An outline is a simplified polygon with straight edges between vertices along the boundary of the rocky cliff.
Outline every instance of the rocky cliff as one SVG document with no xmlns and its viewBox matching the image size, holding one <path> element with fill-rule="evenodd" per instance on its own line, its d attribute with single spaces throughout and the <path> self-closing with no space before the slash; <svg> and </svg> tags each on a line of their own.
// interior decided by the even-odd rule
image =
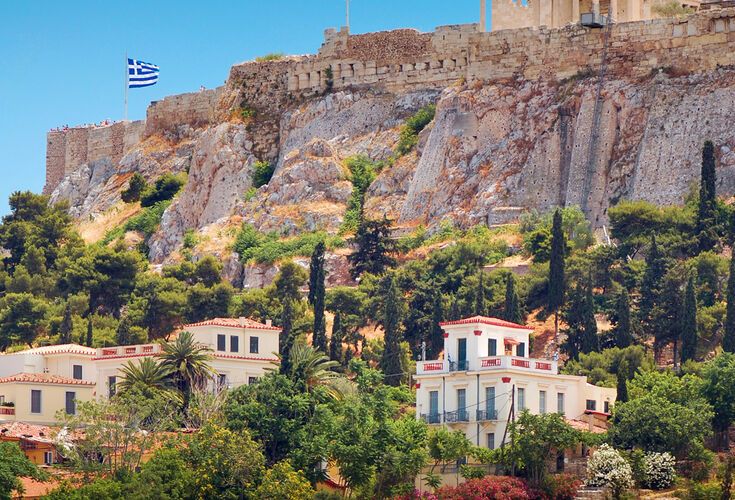
<svg viewBox="0 0 735 500">
<path fill-rule="evenodd" d="M 441 28 L 431 35 L 409 31 L 352 36 L 331 32 L 318 55 L 234 66 L 225 88 L 170 98 L 153 105 L 138 141 L 126 144 L 115 155 L 88 151 L 70 166 L 68 153 L 54 153 L 54 171 L 47 186 L 53 201 L 70 200 L 72 214 L 86 221 L 101 216 L 120 205 L 119 194 L 134 171 L 152 180 L 165 171 L 189 171 L 188 183 L 163 216 L 159 230 L 149 240 L 150 260 L 161 263 L 175 259 L 187 229 L 197 230 L 208 242 L 208 249 L 227 259 L 226 248 L 242 220 L 253 223 L 258 229 L 290 235 L 314 229 L 338 230 L 352 187 L 343 160 L 358 153 L 380 161 L 392 156 L 404 121 L 427 103 L 436 103 L 435 120 L 421 132 L 416 149 L 384 168 L 367 192 L 367 213 L 394 218 L 401 229 L 423 224 L 432 228 L 447 218 L 462 226 L 479 223 L 497 224 L 514 220 L 524 209 L 544 210 L 557 205 L 583 205 L 596 227 L 605 224 L 607 207 L 624 198 L 643 199 L 662 204 L 680 203 L 699 174 L 701 144 L 708 138 L 717 144 L 719 192 L 735 193 L 735 32 L 735 10 L 725 10 L 683 18 L 616 25 L 609 34 L 573 26 L 558 30 L 532 29 L 480 34 L 474 26 Z M 255 161 L 272 161 L 276 166 L 272 181 L 252 193 L 252 171 Z M 604 52 L 610 65 L 600 87 L 599 66 Z"/>
</svg>

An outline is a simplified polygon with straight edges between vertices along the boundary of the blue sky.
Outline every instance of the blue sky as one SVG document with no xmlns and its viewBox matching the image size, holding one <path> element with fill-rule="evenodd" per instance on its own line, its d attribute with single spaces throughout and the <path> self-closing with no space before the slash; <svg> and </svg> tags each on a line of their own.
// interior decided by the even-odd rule
<svg viewBox="0 0 735 500">
<path fill-rule="evenodd" d="M 3 69 L 0 73 L 0 216 L 8 212 L 7 197 L 15 190 L 41 191 L 45 178 L 45 132 L 54 127 L 120 119 L 123 115 L 124 54 L 160 65 L 161 73 L 159 83 L 153 87 L 131 90 L 129 96 L 129 119 L 143 119 L 148 103 L 168 95 L 197 90 L 201 84 L 211 89 L 224 83 L 231 65 L 270 52 L 293 54 L 314 53 L 321 44 L 324 28 L 344 24 L 345 0 L 242 0 L 238 1 L 134 0 L 119 1 L 81 0 L 5 0 L 0 3 L 0 18 L 4 21 L 0 36 Z M 439 25 L 474 22 L 479 18 L 479 0 L 351 0 L 351 32 L 357 33 L 405 27 L 428 31 Z"/>
</svg>

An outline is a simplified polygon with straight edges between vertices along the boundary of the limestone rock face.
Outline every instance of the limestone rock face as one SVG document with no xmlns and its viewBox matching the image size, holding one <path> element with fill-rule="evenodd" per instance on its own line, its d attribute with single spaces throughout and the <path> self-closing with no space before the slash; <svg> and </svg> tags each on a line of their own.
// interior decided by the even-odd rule
<svg viewBox="0 0 735 500">
<path fill-rule="evenodd" d="M 250 152 L 251 145 L 245 125 L 239 124 L 223 123 L 204 131 L 194 145 L 188 181 L 183 190 L 164 213 L 159 229 L 149 241 L 149 256 L 152 262 L 161 262 L 181 244 L 185 230 L 190 228 L 195 230 L 230 216 L 238 204 L 242 202 L 244 193 L 251 187 L 252 167 L 256 160 Z"/>
</svg>

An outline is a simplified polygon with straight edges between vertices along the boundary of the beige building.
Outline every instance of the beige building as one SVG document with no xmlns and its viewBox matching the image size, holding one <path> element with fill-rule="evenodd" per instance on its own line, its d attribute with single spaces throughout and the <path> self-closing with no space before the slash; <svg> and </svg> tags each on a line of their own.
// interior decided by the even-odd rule
<svg viewBox="0 0 735 500">
<path fill-rule="evenodd" d="M 578 426 L 582 422 L 589 422 L 591 427 L 599 416 L 603 421 L 615 399 L 617 390 L 590 385 L 584 376 L 560 375 L 556 360 L 529 358 L 529 335 L 533 330 L 524 326 L 489 317 L 476 316 L 441 324 L 444 334 L 444 359 L 418 362 L 416 379 L 416 416 L 430 424 L 462 430 L 475 445 L 492 448 L 501 446 L 512 406 L 516 415 L 525 409 L 535 414 L 558 412 Z"/>
<path fill-rule="evenodd" d="M 120 369 L 127 363 L 143 357 L 154 356 L 161 351 L 161 344 L 151 344 L 107 347 L 96 349 L 72 344 L 36 348 L 0 356 L 0 421 L 16 421 L 54 424 L 56 412 L 61 410 L 72 414 L 76 412 L 77 402 L 108 397 L 115 392 L 116 384 L 122 375 Z M 211 388 L 231 388 L 255 382 L 278 362 L 280 328 L 243 318 L 217 318 L 184 326 L 183 330 L 190 331 L 197 342 L 211 349 L 213 357 L 210 365 L 218 376 L 212 381 Z"/>
<path fill-rule="evenodd" d="M 528 27 L 545 26 L 553 29 L 574 23 L 605 22 L 606 16 L 611 15 L 611 22 L 627 22 L 645 20 L 657 17 L 656 6 L 670 4 L 672 0 L 492 0 L 491 6 L 493 31 Z M 702 2 L 698 0 L 675 0 L 679 5 L 697 10 Z"/>
</svg>

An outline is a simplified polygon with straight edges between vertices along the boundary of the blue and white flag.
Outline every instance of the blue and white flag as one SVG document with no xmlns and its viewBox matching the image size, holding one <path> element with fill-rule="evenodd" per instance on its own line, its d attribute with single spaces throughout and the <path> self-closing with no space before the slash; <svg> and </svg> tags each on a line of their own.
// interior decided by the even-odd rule
<svg viewBox="0 0 735 500">
<path fill-rule="evenodd" d="M 159 74 L 159 67 L 155 65 L 138 60 L 128 58 L 128 88 L 137 88 L 151 86 L 157 83 Z"/>
</svg>

